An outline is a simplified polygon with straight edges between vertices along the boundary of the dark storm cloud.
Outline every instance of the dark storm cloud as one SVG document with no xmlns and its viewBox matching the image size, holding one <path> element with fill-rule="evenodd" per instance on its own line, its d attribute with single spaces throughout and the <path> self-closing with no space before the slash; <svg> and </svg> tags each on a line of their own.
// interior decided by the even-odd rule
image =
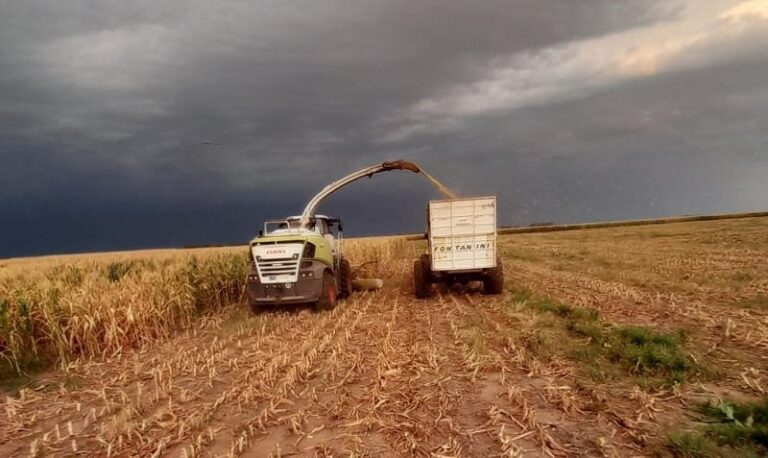
<svg viewBox="0 0 768 458">
<path fill-rule="evenodd" d="M 730 34 L 699 40 L 677 69 L 633 80 L 583 67 L 579 44 L 679 21 L 692 6 L 639 0 L 523 1 L 471 2 L 342 1 L 273 2 L 5 2 L 0 8 L 0 176 L 4 184 L 0 200 L 0 255 L 56 251 L 173 245 L 242 240 L 258 230 L 261 218 L 299 212 L 310 194 L 346 171 L 389 158 L 410 157 L 465 193 L 497 193 L 506 204 L 504 222 L 593 219 L 685 211 L 686 200 L 679 196 L 677 182 L 713 173 L 724 160 L 712 145 L 717 141 L 749 171 L 759 152 L 766 115 L 759 110 L 765 91 L 755 76 L 765 69 L 750 47 L 733 63 L 711 58 L 746 38 Z M 404 175 L 377 177 L 378 187 L 362 183 L 331 199 L 324 210 L 346 216 L 353 233 L 421 230 L 424 200 L 434 194 L 425 183 Z M 750 201 L 726 193 L 728 184 L 711 184 L 709 202 L 692 195 L 691 206 L 702 211 L 748 207 Z M 646 197 L 647 183 L 622 165 L 644 168 L 648 177 L 671 163 L 690 171 L 655 176 L 660 181 Z M 737 144 L 726 144 L 728 135 L 701 135 L 710 126 L 740 137 Z M 597 189 L 622 184 L 626 190 L 607 196 Z M 736 80 L 727 73 L 736 64 L 744 67 Z"/>
<path fill-rule="evenodd" d="M 768 176 L 768 91 L 764 77 L 768 72 L 768 61 L 739 63 L 678 72 L 624 83 L 584 98 L 543 106 L 531 107 L 466 122 L 462 130 L 449 136 L 462 142 L 442 145 L 440 150 L 447 162 L 458 165 L 461 172 L 445 171 L 450 183 L 460 183 L 468 194 L 504 188 L 506 198 L 501 204 L 508 222 L 522 223 L 553 221 L 573 222 L 591 220 L 763 209 L 768 201 L 768 188 L 761 177 Z M 436 134 L 433 138 L 416 138 L 413 142 L 437 142 L 444 134 Z M 474 146 L 471 159 L 463 155 L 470 144 Z M 483 185 L 469 177 L 485 176 Z"/>
<path fill-rule="evenodd" d="M 239 169 L 219 156 L 268 159 L 282 153 L 315 153 L 317 149 L 345 141 L 365 141 L 367 133 L 360 131 L 377 117 L 440 86 L 473 78 L 492 57 L 604 32 L 643 20 L 648 14 L 638 1 L 620 5 L 606 0 L 585 2 L 565 13 L 560 2 L 487 3 L 480 7 L 463 2 L 445 3 L 380 2 L 290 3 L 219 2 L 196 5 L 186 12 L 182 4 L 157 10 L 153 2 L 141 5 L 104 7 L 100 3 L 12 4 L 3 9 L 3 56 L 11 56 L 2 77 L 6 134 L 34 141 L 49 140 L 78 151 L 82 156 L 102 155 L 106 145 L 129 164 L 143 166 L 189 161 L 227 170 Z M 224 147 L 212 152 L 200 144 L 210 140 Z"/>
</svg>

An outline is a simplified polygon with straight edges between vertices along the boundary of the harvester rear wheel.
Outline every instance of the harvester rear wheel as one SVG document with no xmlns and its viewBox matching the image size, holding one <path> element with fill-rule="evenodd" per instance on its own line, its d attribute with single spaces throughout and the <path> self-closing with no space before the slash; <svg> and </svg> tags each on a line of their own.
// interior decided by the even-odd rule
<svg viewBox="0 0 768 458">
<path fill-rule="evenodd" d="M 352 292 L 352 274 L 351 267 L 349 261 L 344 258 L 342 258 L 339 263 L 339 275 L 340 283 L 339 298 L 345 298 L 350 296 Z"/>
<path fill-rule="evenodd" d="M 322 289 L 316 307 L 320 310 L 331 310 L 336 307 L 337 297 L 337 290 L 333 276 L 328 270 L 323 274 Z"/>
<path fill-rule="evenodd" d="M 504 283 L 503 265 L 500 259 L 497 259 L 497 266 L 494 268 L 489 270 L 483 282 L 483 290 L 484 294 L 493 295 L 497 295 L 503 293 Z"/>
<path fill-rule="evenodd" d="M 428 298 L 431 294 L 431 276 L 429 258 L 427 255 L 422 255 L 419 260 L 414 261 L 414 288 L 416 297 L 421 299 Z"/>
</svg>

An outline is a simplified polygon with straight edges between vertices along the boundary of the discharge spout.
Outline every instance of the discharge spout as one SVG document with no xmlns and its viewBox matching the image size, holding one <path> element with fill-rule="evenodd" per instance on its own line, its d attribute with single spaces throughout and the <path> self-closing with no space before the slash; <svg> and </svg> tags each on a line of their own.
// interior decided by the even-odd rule
<svg viewBox="0 0 768 458">
<path fill-rule="evenodd" d="M 456 196 L 445 186 L 426 172 L 416 164 L 412 162 L 400 159 L 401 160 L 387 161 L 376 165 L 370 166 L 349 174 L 342 178 L 331 183 L 324 188 L 310 200 L 302 213 L 301 220 L 302 226 L 307 227 L 309 226 L 316 209 L 320 203 L 327 197 L 339 189 L 355 181 L 365 177 L 371 177 L 376 174 L 383 172 L 395 170 L 406 170 L 425 176 L 435 188 L 448 199 L 454 199 Z"/>
</svg>

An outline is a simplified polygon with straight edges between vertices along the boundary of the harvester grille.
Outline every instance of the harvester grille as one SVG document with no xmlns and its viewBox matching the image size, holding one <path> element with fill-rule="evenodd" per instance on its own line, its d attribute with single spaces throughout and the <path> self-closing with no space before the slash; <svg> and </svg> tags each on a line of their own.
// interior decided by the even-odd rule
<svg viewBox="0 0 768 458">
<path fill-rule="evenodd" d="M 297 281 L 298 277 L 299 260 L 290 258 L 277 258 L 275 259 L 261 260 L 256 262 L 256 264 L 261 283 L 265 284 L 291 282 Z"/>
</svg>

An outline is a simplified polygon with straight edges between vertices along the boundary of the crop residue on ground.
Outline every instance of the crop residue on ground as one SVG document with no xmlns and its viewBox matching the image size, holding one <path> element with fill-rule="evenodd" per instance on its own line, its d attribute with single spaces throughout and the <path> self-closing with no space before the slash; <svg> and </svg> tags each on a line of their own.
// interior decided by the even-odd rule
<svg viewBox="0 0 768 458">
<path fill-rule="evenodd" d="M 0 351 L 5 369 L 0 417 L 0 456 L 69 456 L 85 453 L 98 456 L 340 456 L 604 456 L 705 456 L 709 453 L 765 453 L 763 442 L 768 340 L 765 301 L 768 289 L 768 218 L 504 236 L 499 239 L 508 285 L 503 296 L 485 296 L 475 287 L 440 290 L 430 300 L 414 300 L 410 266 L 421 246 L 394 237 L 346 241 L 352 265 L 365 265 L 363 274 L 385 277 L 384 290 L 357 294 L 330 312 L 317 313 L 308 308 L 271 308 L 252 315 L 239 300 L 245 257 L 238 249 L 169 251 L 4 261 L 0 276 Z M 37 353 L 23 352 L 31 344 Z"/>
</svg>

